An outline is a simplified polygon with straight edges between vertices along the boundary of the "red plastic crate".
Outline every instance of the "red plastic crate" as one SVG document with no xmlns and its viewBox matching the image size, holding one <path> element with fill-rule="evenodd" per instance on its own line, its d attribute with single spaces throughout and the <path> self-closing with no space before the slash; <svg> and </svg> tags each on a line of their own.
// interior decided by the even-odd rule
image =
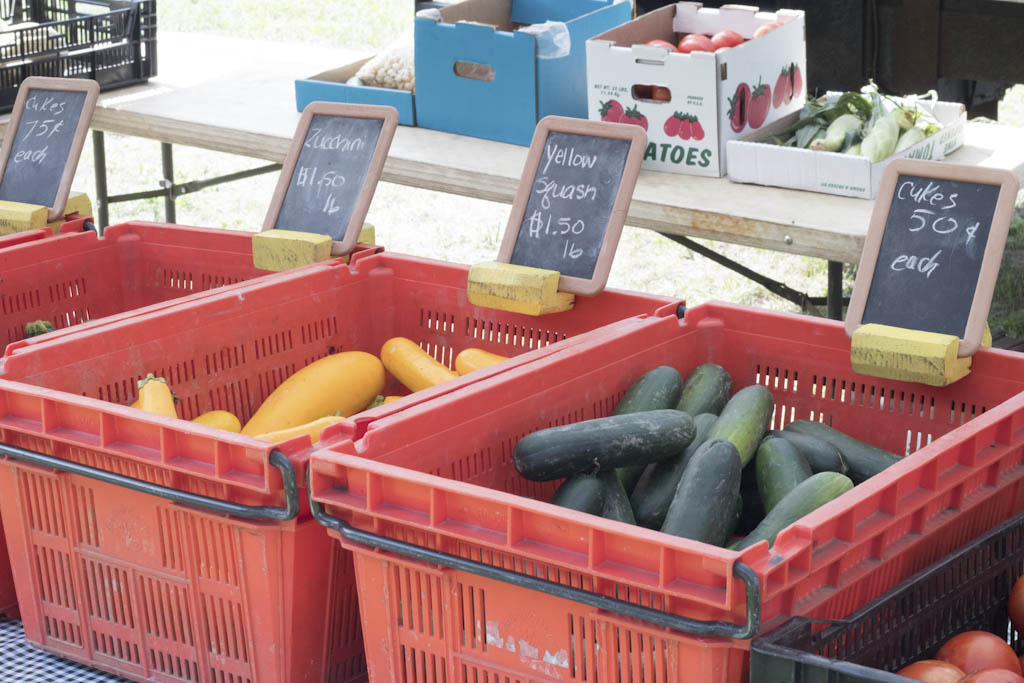
<svg viewBox="0 0 1024 683">
<path fill-rule="evenodd" d="M 311 469 L 313 498 L 326 506 L 322 520 L 354 555 L 369 668 L 372 680 L 513 680 L 746 682 L 749 640 L 736 637 L 746 619 L 768 621 L 786 613 L 839 618 L 1022 508 L 1024 483 L 1024 355 L 982 349 L 974 358 L 972 374 L 947 389 L 862 377 L 850 370 L 849 343 L 841 323 L 716 304 L 689 309 L 681 322 L 671 318 L 629 320 L 588 335 L 587 341 L 449 395 L 369 424 L 360 439 L 337 442 L 313 454 Z M 704 361 L 724 365 L 737 388 L 757 382 L 770 388 L 776 400 L 775 429 L 797 418 L 823 420 L 856 437 L 909 457 L 781 532 L 770 552 L 765 542 L 739 553 L 560 508 L 546 502 L 560 482 L 532 483 L 517 475 L 510 456 L 521 436 L 543 428 L 608 415 L 633 381 L 646 371 L 666 363 L 685 373 Z M 459 566 L 463 558 L 658 610 L 626 618 L 622 604 L 597 604 L 587 596 L 554 596 L 480 575 L 481 565 Z M 733 637 L 699 637 L 679 630 L 678 618 L 724 621 Z M 753 570 L 761 599 L 745 590 L 754 584 L 744 566 Z M 677 624 L 674 630 L 650 624 L 651 620 Z M 461 559 L 437 558 L 435 550 Z"/>
<path fill-rule="evenodd" d="M 42 319 L 50 321 L 59 330 L 102 318 L 108 323 L 114 315 L 126 317 L 147 306 L 268 274 L 252 265 L 251 234 L 238 232 L 139 222 L 108 227 L 102 239 L 93 231 L 84 231 L 85 217 L 66 222 L 57 236 L 48 229 L 22 232 L 0 238 L 0 347 L 23 339 L 25 322 Z M 5 550 L 0 553 L 0 612 L 6 611 L 7 596 L 14 596 Z M 48 334 L 49 340 L 66 333 L 62 331 Z"/>
<path fill-rule="evenodd" d="M 0 298 L 0 346 L 23 340 L 25 323 L 35 320 L 49 320 L 58 330 L 269 274 L 252 266 L 251 233 L 139 222 L 107 227 L 102 238 L 90 231 L 63 234 L 50 239 L 34 240 L 0 250 L 0 271 L 3 275 L 3 289 Z"/>
<path fill-rule="evenodd" d="M 578 298 L 573 311 L 538 318 L 473 307 L 465 296 L 468 267 L 388 254 L 362 252 L 348 265 L 336 260 L 240 285 L 188 302 L 98 326 L 83 326 L 63 336 L 9 346 L 0 369 L 0 443 L 0 455 L 0 503 L 26 635 L 31 643 L 57 654 L 136 679 L 211 681 L 342 681 L 365 672 L 351 559 L 302 508 L 295 520 L 255 522 L 213 515 L 88 477 L 100 470 L 234 503 L 282 506 L 286 497 L 282 476 L 267 464 L 274 446 L 255 439 L 131 409 L 136 381 L 150 371 L 167 378 L 180 400 L 181 417 L 188 419 L 215 408 L 233 411 L 244 423 L 273 389 L 297 369 L 334 351 L 361 350 L 377 353 L 387 338 L 400 335 L 414 339 L 450 366 L 457 351 L 471 345 L 516 358 L 372 410 L 328 429 L 323 438 L 355 437 L 371 421 L 504 372 L 585 338 L 581 333 L 625 317 L 658 310 L 673 317 L 679 304 L 664 298 L 609 291 L 593 298 Z M 304 437 L 278 445 L 303 483 L 310 442 Z M 392 379 L 384 391 L 401 392 Z M 10 446 L 35 452 L 27 457 Z"/>
</svg>

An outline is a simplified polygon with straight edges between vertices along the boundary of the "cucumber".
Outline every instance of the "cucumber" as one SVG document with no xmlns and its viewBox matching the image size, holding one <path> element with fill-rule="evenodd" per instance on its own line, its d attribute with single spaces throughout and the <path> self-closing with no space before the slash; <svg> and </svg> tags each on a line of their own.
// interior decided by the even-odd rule
<svg viewBox="0 0 1024 683">
<path fill-rule="evenodd" d="M 627 391 L 614 410 L 613 415 L 627 414 L 646 411 L 671 408 L 676 405 L 683 390 L 683 382 L 681 376 L 677 370 L 669 366 L 659 366 L 641 376 Z"/>
<path fill-rule="evenodd" d="M 659 366 L 641 376 L 627 391 L 614 410 L 613 415 L 627 414 L 652 410 L 674 408 L 678 402 L 683 388 L 683 379 L 676 369 L 669 366 Z M 627 494 L 631 493 L 647 465 L 637 464 L 617 469 L 621 482 Z"/>
<path fill-rule="evenodd" d="M 559 486 L 550 502 L 556 505 L 596 515 L 601 515 L 604 506 L 605 496 L 605 487 L 599 478 L 585 473 L 568 478 Z"/>
<path fill-rule="evenodd" d="M 697 366 L 688 375 L 682 389 L 676 408 L 692 415 L 707 413 L 718 415 L 726 404 L 731 393 L 732 385 L 732 379 L 726 370 L 718 365 L 709 363 Z"/>
<path fill-rule="evenodd" d="M 617 471 L 607 471 L 597 475 L 604 490 L 604 496 L 603 507 L 600 513 L 602 517 L 630 524 L 636 524 L 633 511 L 631 507 L 629 498 L 624 489 L 617 475 Z"/>
<path fill-rule="evenodd" d="M 643 476 L 632 492 L 631 501 L 637 524 L 648 528 L 657 529 L 661 527 L 675 494 L 678 483 L 689 461 L 697 450 L 706 440 L 711 427 L 718 418 L 709 412 L 694 417 L 695 437 L 680 455 L 663 462 L 648 465 Z"/>
<path fill-rule="evenodd" d="M 715 545 L 722 545 L 727 540 L 732 524 L 732 516 L 729 510 L 739 492 L 741 477 L 741 466 L 737 449 L 731 442 L 723 439 L 708 440 L 699 447 L 690 460 L 678 484 L 675 494 L 660 531 L 676 536 L 701 541 Z"/>
<path fill-rule="evenodd" d="M 861 483 L 900 460 L 897 455 L 862 442 L 822 423 L 806 420 L 797 420 L 786 426 L 784 430 L 817 437 L 835 446 L 846 458 L 848 465 L 848 475 L 855 484 Z"/>
<path fill-rule="evenodd" d="M 763 503 L 757 486 L 756 475 L 756 467 L 744 467 L 741 481 L 740 494 L 742 498 L 743 507 L 735 533 L 740 536 L 744 536 L 750 533 L 763 519 L 765 515 Z"/>
<path fill-rule="evenodd" d="M 742 492 L 738 491 L 732 498 L 731 502 L 726 511 L 726 524 L 722 541 L 716 545 L 724 546 L 734 535 L 739 523 L 742 513 L 744 505 Z"/>
<path fill-rule="evenodd" d="M 768 389 L 760 385 L 750 385 L 740 390 L 730 398 L 709 434 L 708 439 L 727 439 L 735 445 L 741 457 L 741 462 L 744 467 L 750 462 L 772 417 L 774 402 L 772 395 Z"/>
<path fill-rule="evenodd" d="M 763 540 L 767 541 L 771 547 L 776 537 L 782 530 L 811 512 L 853 488 L 854 484 L 847 476 L 833 472 L 822 472 L 813 475 L 802 482 L 785 496 L 765 517 L 757 527 L 743 539 L 728 547 L 741 551 Z"/>
<path fill-rule="evenodd" d="M 792 431 L 780 430 L 772 430 L 767 433 L 767 437 L 778 437 L 783 438 L 793 444 L 796 448 L 807 460 L 812 472 L 833 471 L 846 474 L 848 470 L 848 465 L 845 457 L 841 451 L 830 443 L 816 437 Z"/>
<path fill-rule="evenodd" d="M 793 444 L 782 438 L 766 438 L 761 444 L 756 452 L 755 463 L 757 486 L 766 512 L 770 512 L 783 497 L 813 473 L 806 459 Z"/>
<path fill-rule="evenodd" d="M 514 467 L 523 477 L 535 481 L 548 481 L 587 472 L 594 473 L 632 464 L 644 464 L 664 460 L 679 454 L 693 439 L 695 432 L 693 420 L 688 414 L 671 409 L 665 409 L 593 419 L 538 431 L 524 437 L 516 444 L 513 454 Z"/>
</svg>

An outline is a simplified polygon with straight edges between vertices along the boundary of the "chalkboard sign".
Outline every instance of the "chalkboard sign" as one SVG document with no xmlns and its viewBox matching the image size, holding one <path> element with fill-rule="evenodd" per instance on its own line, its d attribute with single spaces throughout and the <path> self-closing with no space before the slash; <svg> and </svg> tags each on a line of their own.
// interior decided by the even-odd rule
<svg viewBox="0 0 1024 683">
<path fill-rule="evenodd" d="M 635 185 L 646 142 L 646 132 L 639 127 L 552 116 L 541 119 L 536 129 L 498 258 L 502 262 L 552 270 L 560 273 L 559 290 L 584 295 L 594 295 L 604 288 Z"/>
<path fill-rule="evenodd" d="M 355 245 L 381 173 L 398 122 L 398 112 L 393 107 L 319 102 L 312 102 L 304 109 L 264 223 L 263 230 L 282 229 L 329 235 L 334 241 L 332 255 L 347 254 Z"/>
<path fill-rule="evenodd" d="M 912 160 L 895 160 L 885 169 L 863 253 L 847 320 L 847 329 L 850 334 L 861 324 L 876 323 L 895 327 L 953 335 L 961 339 L 960 358 L 974 353 L 980 345 L 1019 184 L 1009 171 Z"/>
<path fill-rule="evenodd" d="M 93 80 L 29 77 L 21 83 L 0 153 L 0 200 L 18 202 L 48 207 L 50 221 L 61 218 L 99 93 L 99 85 Z"/>
</svg>

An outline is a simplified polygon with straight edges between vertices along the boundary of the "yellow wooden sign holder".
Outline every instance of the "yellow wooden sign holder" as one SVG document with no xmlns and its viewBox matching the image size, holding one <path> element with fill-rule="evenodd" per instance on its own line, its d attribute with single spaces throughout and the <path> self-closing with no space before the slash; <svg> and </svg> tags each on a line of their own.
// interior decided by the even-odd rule
<svg viewBox="0 0 1024 683">
<path fill-rule="evenodd" d="M 92 206 L 91 201 L 87 194 L 80 192 L 71 192 L 64 208 L 65 217 L 51 222 L 47 221 L 49 208 L 44 206 L 4 200 L 0 200 L 0 236 L 48 227 L 56 234 L 69 215 L 76 214 L 87 216 L 92 215 Z"/>
<path fill-rule="evenodd" d="M 570 310 L 574 306 L 575 294 L 558 290 L 560 275 L 557 271 L 499 262 L 488 262 L 471 267 L 467 284 L 467 292 L 470 303 L 479 306 L 536 316 Z"/>
<path fill-rule="evenodd" d="M 970 371 L 972 357 L 958 357 L 960 339 L 954 335 L 907 329 L 873 323 L 861 325 L 853 332 L 851 340 L 851 364 L 855 372 L 881 378 L 920 383 L 932 386 L 947 386 L 965 377 Z M 991 346 L 991 335 L 986 324 L 981 346 Z"/>
<path fill-rule="evenodd" d="M 330 260 L 333 242 L 331 237 L 327 235 L 279 229 L 272 229 L 254 234 L 252 241 L 254 266 L 260 269 L 277 272 L 328 260 Z M 376 243 L 374 225 L 364 224 L 356 242 L 371 245 Z M 345 255 L 346 263 L 349 255 Z"/>
</svg>

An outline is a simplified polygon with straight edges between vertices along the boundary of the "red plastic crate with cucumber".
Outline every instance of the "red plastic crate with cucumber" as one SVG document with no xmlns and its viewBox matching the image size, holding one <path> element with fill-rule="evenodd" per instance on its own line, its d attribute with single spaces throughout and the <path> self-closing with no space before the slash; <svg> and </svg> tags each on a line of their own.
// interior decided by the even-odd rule
<svg viewBox="0 0 1024 683">
<path fill-rule="evenodd" d="M 400 653 L 434 652 L 452 676 L 460 671 L 569 680 L 745 681 L 750 637 L 782 615 L 842 616 L 1012 514 L 1024 498 L 1024 357 L 987 349 L 976 354 L 971 375 L 950 387 L 936 388 L 859 376 L 850 368 L 850 343 L 840 323 L 715 304 L 688 309 L 683 320 L 666 317 L 624 322 L 595 333 L 585 342 L 536 363 L 370 424 L 362 436 L 313 453 L 310 471 L 314 513 L 355 557 L 366 641 L 386 644 L 366 652 L 371 673 L 400 667 Z M 398 615 L 406 603 L 426 616 L 414 632 Z M 427 628 L 426 615 L 437 613 L 447 620 Z"/>
</svg>

